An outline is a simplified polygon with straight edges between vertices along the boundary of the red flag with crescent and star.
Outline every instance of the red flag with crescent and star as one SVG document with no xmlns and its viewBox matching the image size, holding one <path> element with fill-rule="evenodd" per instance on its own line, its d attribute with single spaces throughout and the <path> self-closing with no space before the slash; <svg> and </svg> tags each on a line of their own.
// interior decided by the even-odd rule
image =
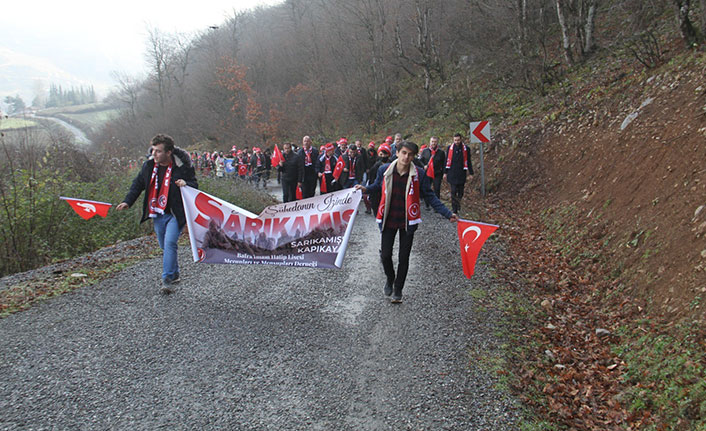
<svg viewBox="0 0 706 431">
<path fill-rule="evenodd" d="M 108 203 L 89 200 L 79 199 L 64 197 L 60 197 L 60 199 L 67 201 L 77 214 L 86 220 L 91 218 L 96 215 L 99 215 L 105 218 L 112 204 Z"/>
<path fill-rule="evenodd" d="M 337 181 L 340 177 L 342 173 L 345 166 L 345 162 L 343 158 L 343 155 L 341 155 L 336 163 L 334 170 L 332 174 Z"/>
<path fill-rule="evenodd" d="M 279 165 L 280 161 L 284 160 L 284 158 L 282 154 L 277 145 L 278 144 L 275 144 L 273 154 L 271 157 L 271 164 L 274 168 L 275 167 Z"/>
<path fill-rule="evenodd" d="M 499 226 L 467 220 L 463 220 L 459 219 L 457 226 L 464 274 L 470 279 L 474 272 L 475 263 L 484 243 L 488 238 Z"/>
</svg>

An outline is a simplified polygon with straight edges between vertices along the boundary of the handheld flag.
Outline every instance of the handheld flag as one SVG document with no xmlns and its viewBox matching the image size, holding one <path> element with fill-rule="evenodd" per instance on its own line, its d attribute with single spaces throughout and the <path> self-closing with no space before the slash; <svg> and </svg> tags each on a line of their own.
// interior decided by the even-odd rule
<svg viewBox="0 0 706 431">
<path fill-rule="evenodd" d="M 465 220 L 458 220 L 457 229 L 460 245 L 460 251 L 462 259 L 464 273 L 469 280 L 474 272 L 475 263 L 483 245 L 487 238 L 500 226 Z"/>
<path fill-rule="evenodd" d="M 273 167 L 275 167 L 279 165 L 280 161 L 284 160 L 283 156 L 277 145 L 278 144 L 275 144 L 273 154 L 271 158 L 271 163 Z"/>
<path fill-rule="evenodd" d="M 345 162 L 343 158 L 343 155 L 341 155 L 336 163 L 332 176 L 337 180 L 339 179 L 342 173 L 345 166 Z"/>
<path fill-rule="evenodd" d="M 303 199 L 303 194 L 301 186 L 297 186 L 295 196 L 296 194 L 296 200 L 300 200 Z"/>
<path fill-rule="evenodd" d="M 79 199 L 63 197 L 60 197 L 60 199 L 67 201 L 77 214 L 86 220 L 90 219 L 97 214 L 102 217 L 106 217 L 109 209 L 113 204 L 108 203 Z"/>
</svg>

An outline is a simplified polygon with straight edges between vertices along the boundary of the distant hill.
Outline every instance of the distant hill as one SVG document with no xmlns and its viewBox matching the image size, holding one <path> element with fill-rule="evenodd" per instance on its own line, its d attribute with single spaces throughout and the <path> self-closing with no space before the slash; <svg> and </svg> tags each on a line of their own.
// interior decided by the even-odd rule
<svg viewBox="0 0 706 431">
<path fill-rule="evenodd" d="M 105 85 L 89 82 L 74 75 L 62 69 L 46 59 L 23 54 L 14 51 L 0 46 L 0 101 L 7 96 L 20 95 L 27 105 L 31 104 L 38 88 L 48 91 L 50 84 L 53 83 L 68 87 L 75 86 L 88 86 L 93 85 L 97 88 L 102 90 Z"/>
</svg>

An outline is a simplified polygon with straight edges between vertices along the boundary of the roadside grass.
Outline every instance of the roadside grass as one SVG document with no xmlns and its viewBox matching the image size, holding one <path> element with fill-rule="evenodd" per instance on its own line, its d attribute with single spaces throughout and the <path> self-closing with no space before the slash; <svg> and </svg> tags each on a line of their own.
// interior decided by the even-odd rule
<svg viewBox="0 0 706 431">
<path fill-rule="evenodd" d="M 643 419 L 647 426 L 643 429 L 650 430 L 666 429 L 706 431 L 706 357 L 703 337 L 696 333 L 697 328 L 687 327 L 683 325 L 673 328 L 654 328 L 648 321 L 639 322 L 635 327 L 622 327 L 619 332 L 620 338 L 625 341 L 613 347 L 613 352 L 625 362 L 625 371 L 622 377 L 623 382 L 627 387 L 620 395 L 620 401 L 629 407 L 630 414 Z"/>
</svg>

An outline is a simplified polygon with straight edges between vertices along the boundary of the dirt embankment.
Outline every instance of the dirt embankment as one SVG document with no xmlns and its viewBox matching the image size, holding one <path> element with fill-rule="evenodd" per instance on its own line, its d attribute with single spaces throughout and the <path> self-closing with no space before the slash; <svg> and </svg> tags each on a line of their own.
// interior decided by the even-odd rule
<svg viewBox="0 0 706 431">
<path fill-rule="evenodd" d="M 702 52 L 677 55 L 668 65 L 640 73 L 628 70 L 629 66 L 618 67 L 594 82 L 578 84 L 567 106 L 522 126 L 513 156 L 496 164 L 504 176 L 499 190 L 525 213 L 536 214 L 553 234 L 563 241 L 562 253 L 571 261 L 592 260 L 598 265 L 588 267 L 592 277 L 606 279 L 616 294 L 642 302 L 651 314 L 664 316 L 671 320 L 687 316 L 702 323 L 706 320 L 706 308 L 701 303 L 706 294 L 706 176 L 706 56 Z"/>
</svg>

